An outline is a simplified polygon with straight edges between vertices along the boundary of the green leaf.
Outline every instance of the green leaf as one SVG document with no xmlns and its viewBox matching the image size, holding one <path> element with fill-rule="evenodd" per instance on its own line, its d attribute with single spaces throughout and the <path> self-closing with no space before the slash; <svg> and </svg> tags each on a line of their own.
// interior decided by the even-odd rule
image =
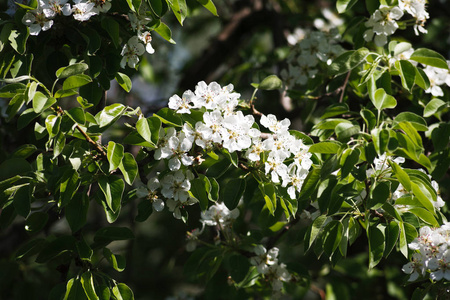
<svg viewBox="0 0 450 300">
<path fill-rule="evenodd" d="M 395 67 L 399 73 L 399 74 L 401 78 L 402 86 L 410 92 L 415 83 L 416 67 L 411 64 L 408 60 L 399 60 L 395 62 Z"/>
<path fill-rule="evenodd" d="M 313 167 L 309 173 L 308 174 L 304 181 L 299 195 L 299 199 L 302 200 L 308 200 L 308 199 L 316 190 L 316 188 L 319 183 L 321 176 L 320 177 L 321 170 Z"/>
<path fill-rule="evenodd" d="M 231 178 L 224 186 L 224 188 L 220 189 L 220 198 L 224 203 L 227 207 L 227 208 L 231 210 L 237 207 L 238 204 L 244 192 L 246 187 L 246 183 L 245 179 L 239 178 Z"/>
<path fill-rule="evenodd" d="M 336 103 L 338 104 L 333 104 L 327 107 L 325 112 L 322 114 L 320 118 L 322 119 L 326 119 L 328 118 L 342 115 L 350 113 L 349 112 L 349 108 L 347 104 L 343 103 Z"/>
<path fill-rule="evenodd" d="M 119 28 L 119 24 L 111 17 L 104 17 L 101 22 L 101 27 L 106 30 L 110 37 L 116 49 L 118 47 L 120 43 Z"/>
<path fill-rule="evenodd" d="M 65 146 L 66 140 L 66 136 L 63 132 L 59 131 L 54 140 L 53 153 L 53 158 L 55 158 L 60 155 L 63 150 Z"/>
<path fill-rule="evenodd" d="M 31 207 L 30 208 L 31 199 L 30 195 L 31 193 L 30 186 L 29 184 L 21 186 L 19 189 L 17 189 L 14 195 L 13 202 L 13 204 L 17 213 L 22 216 L 26 218 L 29 215 Z"/>
<path fill-rule="evenodd" d="M 269 211 L 272 215 L 274 215 L 276 208 L 277 200 L 277 196 L 275 188 L 273 184 L 271 183 L 259 183 L 259 188 L 265 201 L 267 207 Z"/>
<path fill-rule="evenodd" d="M 346 178 L 350 173 L 353 168 L 358 163 L 360 155 L 360 150 L 356 148 L 354 149 L 349 148 L 344 151 L 344 152 L 341 157 L 340 164 L 342 165 L 341 172 L 341 176 L 342 178 Z"/>
<path fill-rule="evenodd" d="M 338 140 L 340 141 L 344 141 L 348 140 L 351 136 L 358 134 L 360 132 L 360 128 L 359 125 L 357 125 L 346 123 L 340 123 L 336 126 L 335 131 Z"/>
<path fill-rule="evenodd" d="M 311 246 L 318 236 L 322 231 L 323 225 L 324 227 L 327 222 L 329 222 L 329 218 L 325 215 L 321 215 L 315 219 L 311 225 L 309 234 L 305 235 L 305 252 Z"/>
<path fill-rule="evenodd" d="M 165 23 L 161 22 L 160 23 L 160 24 L 155 30 L 159 35 L 169 42 L 173 44 L 177 44 L 176 43 L 172 38 L 172 33 L 170 29 Z"/>
<path fill-rule="evenodd" d="M 119 240 L 125 240 L 134 239 L 134 235 L 130 229 L 126 227 L 104 227 L 100 229 L 95 233 L 94 240 L 96 242 L 109 242 Z"/>
<path fill-rule="evenodd" d="M 66 115 L 76 123 L 83 125 L 85 125 L 86 121 L 86 116 L 83 109 L 79 107 L 74 107 L 67 111 L 64 111 Z"/>
<path fill-rule="evenodd" d="M 185 0 L 166 0 L 168 4 L 172 10 L 173 13 L 181 25 L 183 25 L 183 22 L 187 15 L 187 6 Z"/>
<path fill-rule="evenodd" d="M 47 213 L 41 212 L 35 212 L 28 216 L 28 217 L 25 223 L 25 230 L 31 233 L 36 233 L 43 229 L 47 222 L 49 217 Z"/>
<path fill-rule="evenodd" d="M 74 233 L 81 229 L 86 223 L 89 206 L 89 197 L 84 193 L 75 193 L 70 201 L 67 205 L 65 209 L 65 213 L 66 219 L 71 229 L 72 233 Z"/>
<path fill-rule="evenodd" d="M 67 78 L 63 83 L 63 90 L 67 91 L 68 90 L 76 89 L 89 83 L 93 81 L 92 80 L 88 75 L 80 74 L 78 75 L 73 75 Z"/>
<path fill-rule="evenodd" d="M 375 127 L 376 123 L 376 117 L 373 112 L 367 109 L 362 109 L 360 113 L 366 124 L 369 131 L 373 129 Z"/>
<path fill-rule="evenodd" d="M 125 269 L 126 265 L 126 261 L 124 257 L 120 255 L 116 255 L 111 252 L 111 250 L 105 247 L 104 249 L 103 247 L 103 255 L 113 268 L 119 272 L 121 272 Z"/>
<path fill-rule="evenodd" d="M 109 177 L 104 176 L 100 177 L 98 181 L 100 188 L 105 196 L 106 202 L 109 208 L 114 212 L 120 211 L 122 196 L 125 185 L 122 179 L 113 175 L 107 176 Z"/>
<path fill-rule="evenodd" d="M 33 144 L 26 144 L 17 148 L 11 156 L 11 158 L 21 158 L 26 159 L 33 154 L 38 150 L 36 146 Z"/>
<path fill-rule="evenodd" d="M 423 221 L 433 226 L 434 227 L 438 227 L 440 226 L 438 222 L 432 213 L 431 213 L 425 209 L 418 207 L 414 207 L 407 210 L 412 213 L 422 220 Z"/>
<path fill-rule="evenodd" d="M 156 18 L 160 18 L 167 12 L 168 8 L 167 2 L 164 0 L 153 0 L 148 2 L 149 6 L 150 5 L 152 12 L 158 17 Z"/>
<path fill-rule="evenodd" d="M 407 191 L 411 191 L 411 181 L 407 173 L 396 163 L 390 160 L 388 160 L 388 161 L 392 168 L 394 172 L 394 173 L 399 181 Z"/>
<path fill-rule="evenodd" d="M 382 208 L 390 215 L 399 221 L 402 221 L 401 215 L 395 207 L 389 203 L 385 203 Z"/>
<path fill-rule="evenodd" d="M 80 281 L 80 280 L 72 278 L 68 281 L 66 289 L 66 293 L 63 300 L 82 300 L 87 299 L 82 285 Z"/>
<path fill-rule="evenodd" d="M 119 168 L 121 171 L 124 177 L 125 181 L 126 182 L 131 186 L 133 183 L 138 173 L 138 166 L 133 155 L 130 153 L 124 153 L 123 159 L 121 161 Z"/>
<path fill-rule="evenodd" d="M 380 262 L 384 252 L 385 248 L 385 238 L 384 234 L 379 228 L 374 226 L 369 226 L 367 232 L 369 243 L 369 269 L 373 268 Z"/>
<path fill-rule="evenodd" d="M 45 245 L 46 241 L 42 238 L 37 238 L 39 239 L 34 239 L 29 241 L 23 245 L 16 251 L 15 255 L 15 259 L 19 260 L 20 259 L 29 257 L 38 253 L 42 250 Z"/>
<path fill-rule="evenodd" d="M 343 233 L 343 227 L 342 223 L 336 220 L 333 220 L 328 223 L 324 226 L 322 234 L 323 234 L 322 240 L 323 238 L 323 249 L 325 253 L 329 256 L 331 256 L 335 250 L 336 250 L 340 243 Z"/>
<path fill-rule="evenodd" d="M 157 117 L 162 121 L 162 123 L 166 124 L 170 126 L 181 127 L 183 126 L 183 122 L 181 118 L 172 110 L 171 109 L 166 107 L 157 112 L 157 113 L 153 115 Z"/>
<path fill-rule="evenodd" d="M 27 86 L 27 96 L 28 99 L 27 102 L 28 105 L 29 101 L 33 100 L 34 96 L 35 96 L 38 85 L 39 84 L 35 81 L 31 81 Z"/>
<path fill-rule="evenodd" d="M 397 243 L 399 236 L 400 232 L 400 228 L 397 222 L 393 221 L 391 221 L 385 229 L 385 237 L 386 241 L 383 256 L 387 258 Z"/>
<path fill-rule="evenodd" d="M 411 182 L 411 188 L 413 193 L 424 207 L 430 212 L 433 212 L 434 214 L 434 209 L 435 211 L 432 201 L 433 201 L 431 197 L 429 197 L 424 193 L 425 189 L 422 185 L 417 184 L 419 183 Z"/>
<path fill-rule="evenodd" d="M 125 144 L 142 146 L 151 149 L 155 149 L 157 148 L 155 143 L 149 142 L 148 142 L 143 138 L 141 137 L 137 131 L 132 131 L 129 135 L 124 138 L 123 143 Z"/>
<path fill-rule="evenodd" d="M 93 277 L 91 272 L 89 270 L 81 275 L 81 283 L 85 293 L 89 300 L 100 300 L 95 291 L 95 289 Z"/>
<path fill-rule="evenodd" d="M 425 90 L 427 90 L 430 86 L 430 82 L 428 77 L 425 72 L 421 69 L 420 68 L 416 68 L 415 71 L 416 71 L 415 82 L 418 86 Z"/>
<path fill-rule="evenodd" d="M 152 125 L 149 119 L 143 118 L 142 118 L 138 120 L 136 124 L 136 129 L 137 131 L 140 135 L 143 138 L 147 141 L 152 143 L 153 142 L 151 137 L 152 135 L 152 131 L 151 127 Z"/>
<path fill-rule="evenodd" d="M 213 14 L 213 15 L 218 16 L 216 7 L 215 7 L 214 3 L 210 0 L 196 0 L 201 4 L 209 11 Z"/>
<path fill-rule="evenodd" d="M 36 260 L 37 263 L 45 263 L 53 259 L 62 254 L 69 252 L 73 252 L 76 247 L 75 242 L 76 244 L 76 240 L 73 236 L 65 235 L 58 237 L 46 245 L 46 246 L 40 253 L 37 257 Z"/>
<path fill-rule="evenodd" d="M 358 0 L 337 0 L 336 6 L 337 12 L 341 14 L 350 9 Z"/>
<path fill-rule="evenodd" d="M 144 199 L 139 203 L 137 208 L 138 212 L 137 216 L 135 217 L 135 221 L 138 222 L 143 222 L 148 219 L 148 217 L 152 214 L 153 210 L 153 207 L 151 202 L 147 199 Z"/>
<path fill-rule="evenodd" d="M 60 202 L 60 207 L 65 207 L 71 200 L 78 189 L 81 183 L 77 171 L 71 169 L 66 171 L 63 175 L 61 179 L 60 188 L 60 195 L 61 193 Z"/>
<path fill-rule="evenodd" d="M 41 113 L 42 112 L 46 109 L 52 106 L 52 105 L 56 103 L 56 99 L 52 97 L 48 97 L 46 96 L 42 93 L 38 91 L 39 92 L 36 92 L 32 102 L 34 111 L 37 113 Z"/>
<path fill-rule="evenodd" d="M 274 90 L 282 88 L 283 84 L 280 78 L 279 78 L 275 75 L 270 75 L 268 76 L 262 80 L 258 87 L 258 89 L 265 90 Z"/>
<path fill-rule="evenodd" d="M 373 138 L 373 143 L 378 154 L 381 155 L 385 152 L 387 146 L 390 138 L 389 131 L 386 129 L 379 130 L 379 128 L 374 128 L 371 132 L 372 140 Z"/>
<path fill-rule="evenodd" d="M 134 295 L 132 291 L 127 285 L 123 283 L 120 283 L 113 287 L 113 294 L 117 299 L 118 300 L 134 300 Z M 175 1 L 177 0 L 172 0 Z"/>
<path fill-rule="evenodd" d="M 84 63 L 76 63 L 65 67 L 60 68 L 56 71 L 56 75 L 58 79 L 66 78 L 74 75 L 78 75 L 89 69 L 88 65 Z"/>
<path fill-rule="evenodd" d="M 8 117 L 6 119 L 7 122 L 10 122 L 25 103 L 26 102 L 26 98 L 25 95 L 21 94 L 17 94 L 19 95 L 15 95 L 10 101 L 6 110 L 6 113 Z"/>
<path fill-rule="evenodd" d="M 15 94 L 23 94 L 25 91 L 26 87 L 27 86 L 22 83 L 11 83 L 0 87 L 0 97 L 3 98 L 11 98 L 15 96 L 17 95 Z"/>
<path fill-rule="evenodd" d="M 208 193 L 208 198 L 209 200 L 214 202 L 218 201 L 219 197 L 219 194 L 220 190 L 219 185 L 216 179 L 212 177 L 210 178 L 208 178 L 211 186 L 211 190 L 209 194 Z"/>
<path fill-rule="evenodd" d="M 373 98 L 371 97 L 372 102 L 377 109 L 379 110 L 395 108 L 397 104 L 397 102 L 395 98 L 387 94 L 383 88 L 380 88 L 376 90 Z"/>
<path fill-rule="evenodd" d="M 424 117 L 429 117 L 435 114 L 444 108 L 448 107 L 447 106 L 447 103 L 439 99 L 435 98 L 434 98 L 425 106 L 424 111 Z"/>
<path fill-rule="evenodd" d="M 120 144 L 118 144 L 112 141 L 111 140 L 108 144 L 107 151 L 107 158 L 109 162 L 109 172 L 110 172 L 118 168 L 121 163 L 124 156 L 124 146 Z"/>
<path fill-rule="evenodd" d="M 398 126 L 406 135 L 406 136 L 410 138 L 410 139 L 417 148 L 423 148 L 423 145 L 422 140 L 420 136 L 417 131 L 410 122 L 401 122 L 397 124 L 396 127 Z"/>
<path fill-rule="evenodd" d="M 128 93 L 131 91 L 132 85 L 131 79 L 125 74 L 118 72 L 117 73 L 115 77 L 115 78 L 119 85 Z"/>
<path fill-rule="evenodd" d="M 199 202 L 200 207 L 202 211 L 205 211 L 208 207 L 208 196 L 211 190 L 211 185 L 209 179 L 205 176 L 201 174 L 200 174 L 198 178 L 191 180 L 191 185 L 190 192 L 194 198 L 196 198 Z"/>
<path fill-rule="evenodd" d="M 15 51 L 20 54 L 25 54 L 27 40 L 29 36 L 29 31 L 25 30 L 26 31 L 11 30 L 9 37 L 10 44 Z"/>
<path fill-rule="evenodd" d="M 237 168 L 238 168 L 239 158 L 236 151 L 231 153 L 226 149 L 224 148 L 223 147 L 222 152 L 231 163 Z"/>
<path fill-rule="evenodd" d="M 115 103 L 113 104 L 108 106 L 103 109 L 100 113 L 96 115 L 96 119 L 98 123 L 100 128 L 102 128 L 112 124 L 113 123 L 122 116 L 123 113 L 125 112 L 126 108 L 125 106 L 119 103 Z"/>
<path fill-rule="evenodd" d="M 427 131 L 428 129 L 427 123 L 425 119 L 422 117 L 414 113 L 410 112 L 402 112 L 395 117 L 394 122 L 394 129 L 397 129 L 397 125 L 402 122 L 408 122 L 418 131 Z"/>
<path fill-rule="evenodd" d="M 448 66 L 445 58 L 440 54 L 432 50 L 424 48 L 418 48 L 420 49 L 416 49 L 410 57 L 410 61 L 411 60 L 427 65 L 435 67 L 444 69 L 448 69 Z"/>
<path fill-rule="evenodd" d="M 2 162 L 0 165 L 0 180 L 2 181 L 15 176 L 18 175 L 22 175 L 30 171 L 32 171 L 31 166 L 24 158 L 12 158 Z M 2 187 L 2 185 L 0 182 L 0 187 Z"/>
<path fill-rule="evenodd" d="M 324 142 L 320 142 L 310 146 L 309 151 L 309 152 L 313 153 L 332 154 L 336 154 L 340 149 L 342 144 L 338 142 L 330 141 L 326 141 Z"/>
<path fill-rule="evenodd" d="M 390 196 L 390 186 L 388 182 L 384 181 L 380 182 L 377 182 L 376 185 L 371 191 L 369 200 L 367 202 L 367 208 L 376 209 L 378 209 L 384 205 Z"/>
<path fill-rule="evenodd" d="M 232 253 L 228 258 L 225 263 L 227 266 L 227 268 L 232 279 L 236 282 L 241 282 L 246 276 L 249 270 L 250 266 L 251 266 L 248 258 L 241 254 L 237 253 Z"/>
<path fill-rule="evenodd" d="M 339 75 L 347 72 L 351 70 L 361 64 L 366 58 L 369 53 L 368 49 L 363 47 L 357 50 L 353 50 L 345 52 L 336 58 L 329 67 L 329 71 L 330 75 Z"/>
</svg>

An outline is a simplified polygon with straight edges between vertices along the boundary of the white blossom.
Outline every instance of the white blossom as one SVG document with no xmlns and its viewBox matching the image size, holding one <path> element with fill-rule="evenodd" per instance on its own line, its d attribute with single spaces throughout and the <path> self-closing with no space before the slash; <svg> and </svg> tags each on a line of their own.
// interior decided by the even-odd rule
<svg viewBox="0 0 450 300">
<path fill-rule="evenodd" d="M 46 18 L 51 19 L 56 17 L 56 15 L 60 15 L 61 13 L 65 16 L 69 16 L 72 12 L 71 6 L 68 2 L 68 0 L 39 0 L 39 3 Z"/>
<path fill-rule="evenodd" d="M 406 274 L 410 274 L 409 281 L 414 281 L 420 277 L 424 277 L 429 274 L 430 279 L 434 281 L 446 280 L 450 280 L 450 224 L 446 222 L 439 228 L 431 228 L 427 226 L 421 228 L 419 232 L 419 236 L 407 246 L 415 252 L 412 257 L 412 261 L 404 265 L 402 269 Z"/>
<path fill-rule="evenodd" d="M 183 114 L 190 114 L 190 109 L 193 109 L 192 100 L 195 96 L 192 92 L 192 91 L 189 90 L 184 92 L 181 98 L 177 95 L 174 95 L 171 97 L 169 99 L 168 107 L 174 110 L 178 113 Z"/>
<path fill-rule="evenodd" d="M 99 12 L 97 8 L 95 7 L 95 3 L 87 1 L 88 0 L 73 0 L 74 4 L 75 3 L 72 7 L 72 12 L 74 19 L 78 20 L 79 21 L 85 21 L 89 20 L 92 16 L 97 15 Z"/>
<path fill-rule="evenodd" d="M 38 35 L 41 31 L 45 31 L 49 30 L 52 26 L 53 24 L 53 20 L 48 19 L 45 15 L 41 7 L 37 9 L 28 12 L 24 15 L 22 19 L 22 23 L 29 27 L 30 31 L 30 35 Z"/>
<path fill-rule="evenodd" d="M 364 39 L 367 41 L 371 41 L 374 37 L 374 41 L 377 46 L 384 46 L 387 42 L 387 37 L 393 34 L 399 27 L 396 21 L 400 19 L 403 15 L 403 11 L 397 6 L 392 7 L 381 5 L 379 9 L 375 11 L 369 19 L 365 24 L 368 29 L 364 32 Z"/>
<path fill-rule="evenodd" d="M 130 68 L 135 68 L 137 63 L 139 62 L 139 56 L 140 56 L 145 52 L 145 48 L 143 44 L 139 42 L 139 40 L 137 36 L 133 36 L 128 40 L 127 44 L 125 44 L 121 52 L 121 54 L 123 57 L 121 61 L 120 66 L 124 69 L 127 63 Z"/>
<path fill-rule="evenodd" d="M 208 226 L 215 226 L 219 225 L 223 227 L 229 224 L 239 216 L 239 210 L 236 208 L 230 211 L 224 203 L 217 203 L 207 208 L 209 209 L 201 213 L 201 219 L 200 221 L 204 224 Z"/>
</svg>

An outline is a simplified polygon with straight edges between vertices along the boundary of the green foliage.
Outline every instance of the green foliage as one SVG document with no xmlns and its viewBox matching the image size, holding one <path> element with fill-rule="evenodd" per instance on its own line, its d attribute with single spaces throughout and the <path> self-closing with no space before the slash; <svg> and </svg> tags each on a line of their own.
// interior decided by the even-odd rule
<svg viewBox="0 0 450 300">
<path fill-rule="evenodd" d="M 419 40 L 406 35 L 390 39 L 383 47 L 371 42 L 368 18 L 382 5 L 393 6 L 397 1 L 337 0 L 335 6 L 346 22 L 341 27 L 342 38 L 332 31 L 316 35 L 307 30 L 307 37 L 292 48 L 275 28 L 286 15 L 284 28 L 291 28 L 302 17 L 315 18 L 318 10 L 313 4 L 284 1 L 252 8 L 244 1 L 231 5 L 209 0 L 129 0 L 105 2 L 112 7 L 82 22 L 58 13 L 50 30 L 28 26 L 25 21 L 36 12 L 37 1 L 19 5 L 13 17 L 3 14 L 0 24 L 0 124 L 0 226 L 4 240 L 0 291 L 5 298 L 25 299 L 42 284 L 42 298 L 57 299 L 129 299 L 151 297 L 142 292 L 149 281 L 145 274 L 156 273 L 162 278 L 153 278 L 154 294 L 165 298 L 173 291 L 157 286 L 163 281 L 173 289 L 183 288 L 182 279 L 193 285 L 199 299 L 270 299 L 283 292 L 299 300 L 315 287 L 329 299 L 363 298 L 384 283 L 389 286 L 381 297 L 416 298 L 439 295 L 449 287 L 446 281 L 430 280 L 430 273 L 419 273 L 414 294 L 399 288 L 402 266 L 417 252 L 410 246 L 425 226 L 438 227 L 446 223 L 447 207 L 441 208 L 441 194 L 434 180 L 442 180 L 442 197 L 446 199 L 450 160 L 449 89 L 430 74 L 430 69 L 449 77 L 446 58 L 428 46 L 425 39 L 416 50 L 407 40 Z M 137 76 L 154 79 L 152 93 L 162 92 L 179 81 L 163 77 L 174 71 L 190 75 L 188 68 L 203 70 L 202 76 L 211 80 L 222 73 L 221 82 L 230 81 L 235 85 L 225 87 L 199 82 L 194 92 L 171 98 L 168 107 L 154 109 L 145 103 L 135 108 Z M 183 66 L 169 47 L 197 53 L 220 22 L 211 20 L 219 15 L 231 20 L 211 47 L 199 61 Z M 400 20 L 399 30 L 416 27 L 423 23 Z M 252 34 L 237 40 L 235 31 L 252 27 Z M 277 113 L 291 118 L 281 121 L 269 119 Z M 327 58 L 320 54 L 338 44 Z M 222 109 L 222 115 L 213 114 L 215 104 Z M 437 33 L 439 19 L 428 30 Z M 183 244 L 191 255 L 180 255 Z M 261 19 L 268 20 L 260 26 L 251 27 Z M 153 30 L 164 39 L 152 39 Z M 240 124 L 236 111 L 246 120 Z M 358 295 L 360 282 L 365 294 Z M 189 229 L 186 240 L 180 233 Z M 250 136 L 249 127 L 259 135 Z M 224 140 L 234 140 L 231 147 Z M 21 287 L 31 285 L 29 292 Z"/>
</svg>

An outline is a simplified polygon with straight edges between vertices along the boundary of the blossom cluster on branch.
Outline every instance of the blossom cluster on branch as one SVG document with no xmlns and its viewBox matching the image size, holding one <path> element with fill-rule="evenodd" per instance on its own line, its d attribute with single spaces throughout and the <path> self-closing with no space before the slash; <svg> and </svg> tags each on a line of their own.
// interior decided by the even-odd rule
<svg viewBox="0 0 450 300">
<path fill-rule="evenodd" d="M 432 228 L 427 226 L 420 228 L 420 235 L 412 242 L 407 246 L 415 252 L 412 256 L 412 261 L 404 265 L 402 270 L 407 274 L 410 274 L 409 281 L 414 281 L 422 277 L 428 277 L 435 282 L 444 279 L 450 281 L 450 224 L 446 222 L 440 228 Z"/>
<path fill-rule="evenodd" d="M 29 27 L 30 31 L 30 35 L 39 35 L 41 31 L 47 31 L 53 26 L 55 18 L 59 16 L 71 16 L 76 20 L 82 22 L 90 21 L 91 17 L 107 12 L 112 8 L 111 0 L 106 1 L 96 0 L 74 0 L 71 2 L 68 0 L 39 0 L 36 8 L 28 11 L 22 18 L 22 23 Z M 135 68 L 140 58 L 145 52 L 153 54 L 155 51 L 151 44 L 152 38 L 148 25 L 153 19 L 146 13 L 151 8 L 145 3 L 141 3 L 138 12 L 130 11 L 128 15 L 130 26 L 136 35 L 131 36 L 123 46 L 121 51 L 122 59 L 120 65 L 123 69 L 127 65 L 131 68 Z"/>
<path fill-rule="evenodd" d="M 387 37 L 392 35 L 399 27 L 399 20 L 404 16 L 405 12 L 411 15 L 414 18 L 413 25 L 416 36 L 420 33 L 427 33 L 427 31 L 424 27 L 426 20 L 430 17 L 426 10 L 426 0 L 398 0 L 398 6 L 394 6 L 380 5 L 379 9 L 376 10 L 365 24 L 368 29 L 364 32 L 364 39 L 367 41 L 373 41 L 378 46 L 384 46 L 387 42 Z"/>
</svg>

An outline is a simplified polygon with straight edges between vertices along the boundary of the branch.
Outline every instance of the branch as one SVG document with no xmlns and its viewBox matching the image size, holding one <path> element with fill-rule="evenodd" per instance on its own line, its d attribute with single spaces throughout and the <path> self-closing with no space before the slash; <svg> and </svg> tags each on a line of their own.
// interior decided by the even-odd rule
<svg viewBox="0 0 450 300">
<path fill-rule="evenodd" d="M 273 30 L 273 28 L 280 28 L 279 22 L 280 18 L 275 10 L 269 10 L 264 8 L 258 0 L 253 3 L 243 7 L 239 11 L 235 12 L 229 21 L 215 39 L 210 44 L 197 60 L 187 69 L 183 71 L 184 75 L 179 84 L 179 88 L 183 90 L 191 89 L 199 80 L 212 81 L 217 75 L 217 71 L 224 61 L 236 54 L 242 46 L 240 46 L 248 40 L 248 35 L 256 28 L 260 26 L 265 26 Z M 277 39 L 276 44 L 280 43 Z"/>
<path fill-rule="evenodd" d="M 107 157 L 107 155 L 103 147 L 93 140 L 92 139 L 78 124 L 76 124 L 76 128 L 84 137 L 88 143 L 90 143 L 101 156 L 101 157 L 106 159 Z M 65 113 L 62 109 L 62 108 L 58 106 L 56 110 L 56 112 L 60 114 L 60 115 L 64 115 Z"/>
</svg>

